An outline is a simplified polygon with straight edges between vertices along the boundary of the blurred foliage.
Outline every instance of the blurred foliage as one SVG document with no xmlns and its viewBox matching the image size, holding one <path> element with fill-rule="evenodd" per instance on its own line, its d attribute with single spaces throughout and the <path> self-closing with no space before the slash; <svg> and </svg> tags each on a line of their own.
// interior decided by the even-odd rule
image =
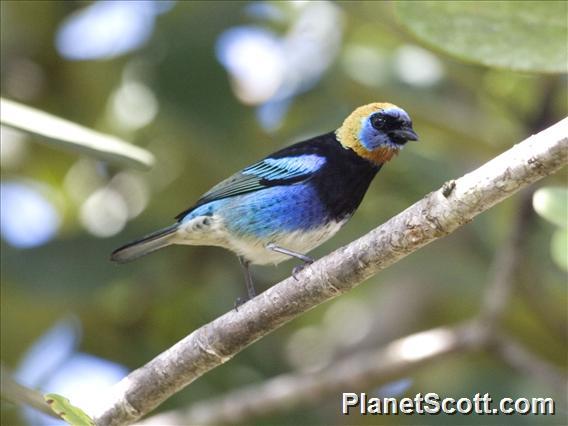
<svg viewBox="0 0 568 426">
<path fill-rule="evenodd" d="M 517 72 L 460 62 L 423 48 L 397 21 L 401 13 L 426 20 L 436 11 L 446 20 L 482 3 L 425 3 L 341 2 L 332 4 L 341 20 L 332 28 L 339 37 L 336 56 L 311 82 L 278 101 L 287 105 L 277 126 L 265 126 L 259 118 L 270 103 L 241 103 L 237 75 L 227 73 L 216 55 L 218 38 L 231 28 L 246 26 L 262 29 L 274 41 L 287 36 L 311 2 L 178 2 L 143 24 L 153 31 L 136 47 L 95 60 L 67 60 L 55 43 L 63 27 L 92 4 L 83 2 L 1 2 L 1 95 L 136 144 L 156 156 L 156 166 L 148 172 L 130 170 L 35 143 L 19 133 L 2 131 L 2 183 L 25 185 L 57 213 L 50 239 L 24 244 L 5 229 L 4 218 L 15 217 L 23 233 L 47 222 L 37 209 L 3 201 L 1 273 L 1 359 L 15 371 L 32 343 L 63 316 L 71 312 L 80 318 L 83 328 L 82 351 L 135 369 L 198 327 L 229 310 L 245 289 L 237 258 L 221 249 L 205 247 L 171 247 L 126 266 L 111 265 L 107 257 L 116 246 L 167 224 L 216 182 L 286 144 L 336 128 L 354 107 L 373 101 L 391 101 L 408 111 L 421 138 L 379 173 L 357 214 L 337 236 L 313 253 L 318 257 L 372 229 L 451 178 L 462 175 L 535 132 L 567 115 L 567 76 Z M 175 408 L 292 370 L 303 371 L 319 368 L 360 348 L 373 347 L 413 332 L 466 319 L 478 311 L 492 261 L 508 235 L 520 201 L 514 196 L 454 234 L 410 256 L 343 297 L 319 307 L 271 334 L 168 401 L 161 409 Z M 552 260 L 548 250 L 555 226 L 534 217 L 527 235 L 517 289 L 506 316 L 506 329 L 541 357 L 564 368 L 566 360 L 566 274 Z M 551 396 L 551 390 L 484 354 L 473 354 L 453 359 L 413 375 L 405 396 L 427 391 L 457 397 L 489 392 L 494 399 L 506 396 Z M 543 48 L 537 52 L 518 35 L 504 36 L 514 26 L 504 19 L 529 10 L 523 3 L 502 3 L 503 30 L 486 34 L 482 40 L 466 32 L 485 25 L 474 11 L 467 11 L 468 25 L 457 28 L 487 47 L 487 61 L 479 59 L 480 48 L 466 57 L 471 61 L 523 69 L 558 70 L 558 60 L 543 65 L 543 57 L 567 39 L 561 27 L 525 23 L 525 32 Z M 255 424 L 374 424 L 374 417 L 343 418 L 339 414 L 339 395 L 319 405 L 267 417 Z M 289 275 L 293 261 L 278 266 L 253 269 L 259 288 L 265 288 Z M 472 424 L 534 423 L 528 416 L 510 418 L 478 416 L 462 420 Z M 14 406 L 2 403 L 3 424 L 19 425 L 24 422 Z M 420 417 L 422 424 L 455 424 L 453 416 Z M 566 170 L 543 181 L 544 185 L 565 185 Z M 384 424 L 404 424 L 408 418 L 380 418 Z M 541 424 L 554 424 L 559 419 L 539 417 Z M 449 49 L 427 37 L 440 53 Z M 541 14 L 530 12 L 538 24 Z"/>
<path fill-rule="evenodd" d="M 430 45 L 460 59 L 495 67 L 521 71 L 556 73 L 566 73 L 568 65 L 566 54 L 566 34 L 568 30 L 568 3 L 561 1 L 512 1 L 456 2 L 422 1 L 417 4 L 413 2 L 397 2 L 400 19 L 417 37 Z"/>
<path fill-rule="evenodd" d="M 145 169 L 151 167 L 154 161 L 150 153 L 137 147 L 130 146 L 125 142 L 111 136 L 99 133 L 54 116 L 45 113 L 12 101 L 1 99 L 1 123 L 6 126 L 43 137 L 48 142 L 56 146 L 78 151 L 92 157 L 129 166 Z"/>
<path fill-rule="evenodd" d="M 557 226 L 551 240 L 551 254 L 553 259 L 559 267 L 568 271 L 568 225 L 567 221 L 568 215 L 568 188 L 562 187 L 545 187 L 536 191 L 533 196 L 533 205 L 536 212 L 542 217 L 551 223 Z"/>
<path fill-rule="evenodd" d="M 567 227 L 566 219 L 568 216 L 568 188 L 560 187 L 544 187 L 535 192 L 533 199 L 533 205 L 536 212 L 551 223 L 560 227 Z"/>
<path fill-rule="evenodd" d="M 563 268 L 564 270 L 568 271 L 568 230 L 565 228 L 558 228 L 554 233 L 551 240 L 551 254 L 553 259 L 559 267 Z"/>
</svg>

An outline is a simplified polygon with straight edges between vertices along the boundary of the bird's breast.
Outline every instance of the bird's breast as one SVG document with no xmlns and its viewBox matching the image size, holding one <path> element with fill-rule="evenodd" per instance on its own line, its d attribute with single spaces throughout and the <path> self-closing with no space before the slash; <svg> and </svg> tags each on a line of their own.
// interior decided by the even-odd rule
<svg viewBox="0 0 568 426">
<path fill-rule="evenodd" d="M 257 192 L 236 197 L 226 204 L 218 213 L 223 219 L 227 232 L 230 249 L 256 264 L 278 263 L 290 257 L 266 249 L 266 245 L 272 243 L 297 252 L 305 253 L 318 246 L 335 234 L 346 221 L 331 218 L 327 206 L 323 204 L 315 188 L 307 182 L 295 185 L 271 187 Z"/>
</svg>

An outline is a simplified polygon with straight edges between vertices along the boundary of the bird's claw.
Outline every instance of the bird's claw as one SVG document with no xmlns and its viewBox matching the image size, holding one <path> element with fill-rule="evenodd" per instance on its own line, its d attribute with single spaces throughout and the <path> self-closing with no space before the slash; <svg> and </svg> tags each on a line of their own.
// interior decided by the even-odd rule
<svg viewBox="0 0 568 426">
<path fill-rule="evenodd" d="M 298 277 L 297 276 L 306 266 L 310 265 L 315 261 L 313 260 L 309 261 L 306 261 L 302 264 L 298 265 L 293 268 L 292 273 L 293 278 L 297 281 L 299 281 Z"/>
<path fill-rule="evenodd" d="M 237 297 L 237 298 L 234 303 L 234 309 L 237 313 L 238 312 L 238 308 L 251 299 L 247 297 Z"/>
</svg>

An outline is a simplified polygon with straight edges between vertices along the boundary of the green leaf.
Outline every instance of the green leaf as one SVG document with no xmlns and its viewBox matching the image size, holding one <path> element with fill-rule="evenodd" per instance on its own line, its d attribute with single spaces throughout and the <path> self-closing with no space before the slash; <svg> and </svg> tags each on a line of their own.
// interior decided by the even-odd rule
<svg viewBox="0 0 568 426">
<path fill-rule="evenodd" d="M 154 162 L 154 157 L 150 152 L 121 140 L 115 137 L 97 132 L 69 121 L 9 100 L 1 98 L 0 103 L 0 120 L 1 124 L 29 133 L 47 138 L 45 141 L 57 147 L 68 148 L 98 158 L 145 169 L 150 168 Z"/>
<path fill-rule="evenodd" d="M 62 396 L 51 393 L 44 395 L 45 400 L 52 410 L 60 417 L 69 424 L 75 426 L 95 426 L 94 421 L 83 411 L 79 408 L 72 405 L 68 399 Z"/>
<path fill-rule="evenodd" d="M 560 227 L 564 228 L 568 228 L 568 188 L 560 187 L 545 187 L 536 191 L 533 196 L 533 207 L 538 214 L 550 222 Z"/>
<path fill-rule="evenodd" d="M 520 71 L 548 73 L 564 73 L 568 71 L 568 50 L 566 46 L 568 27 L 568 3 L 564 1 L 407 1 L 395 3 L 397 14 L 402 24 L 421 41 L 434 48 L 459 59 L 492 67 Z"/>
<path fill-rule="evenodd" d="M 568 272 L 568 229 L 557 229 L 554 233 L 552 237 L 551 244 L 551 254 L 552 258 L 559 267 L 564 270 Z"/>
</svg>

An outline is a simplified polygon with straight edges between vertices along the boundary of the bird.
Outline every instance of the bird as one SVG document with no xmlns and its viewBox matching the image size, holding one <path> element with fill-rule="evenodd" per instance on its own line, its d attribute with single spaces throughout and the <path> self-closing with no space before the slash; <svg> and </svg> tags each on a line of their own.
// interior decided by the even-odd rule
<svg viewBox="0 0 568 426">
<path fill-rule="evenodd" d="M 277 264 L 294 257 L 303 263 L 293 269 L 293 276 L 314 260 L 307 253 L 324 243 L 339 231 L 356 211 L 375 176 L 383 166 L 400 152 L 408 141 L 418 141 L 409 113 L 393 104 L 384 102 L 374 102 L 356 108 L 336 130 L 291 145 L 271 154 L 215 185 L 190 207 L 177 215 L 175 223 L 116 249 L 111 255 L 111 261 L 125 263 L 174 244 L 219 246 L 236 253 L 243 268 L 248 299 L 238 299 L 235 306 L 255 297 L 256 291 L 250 269 L 251 265 Z"/>
</svg>

